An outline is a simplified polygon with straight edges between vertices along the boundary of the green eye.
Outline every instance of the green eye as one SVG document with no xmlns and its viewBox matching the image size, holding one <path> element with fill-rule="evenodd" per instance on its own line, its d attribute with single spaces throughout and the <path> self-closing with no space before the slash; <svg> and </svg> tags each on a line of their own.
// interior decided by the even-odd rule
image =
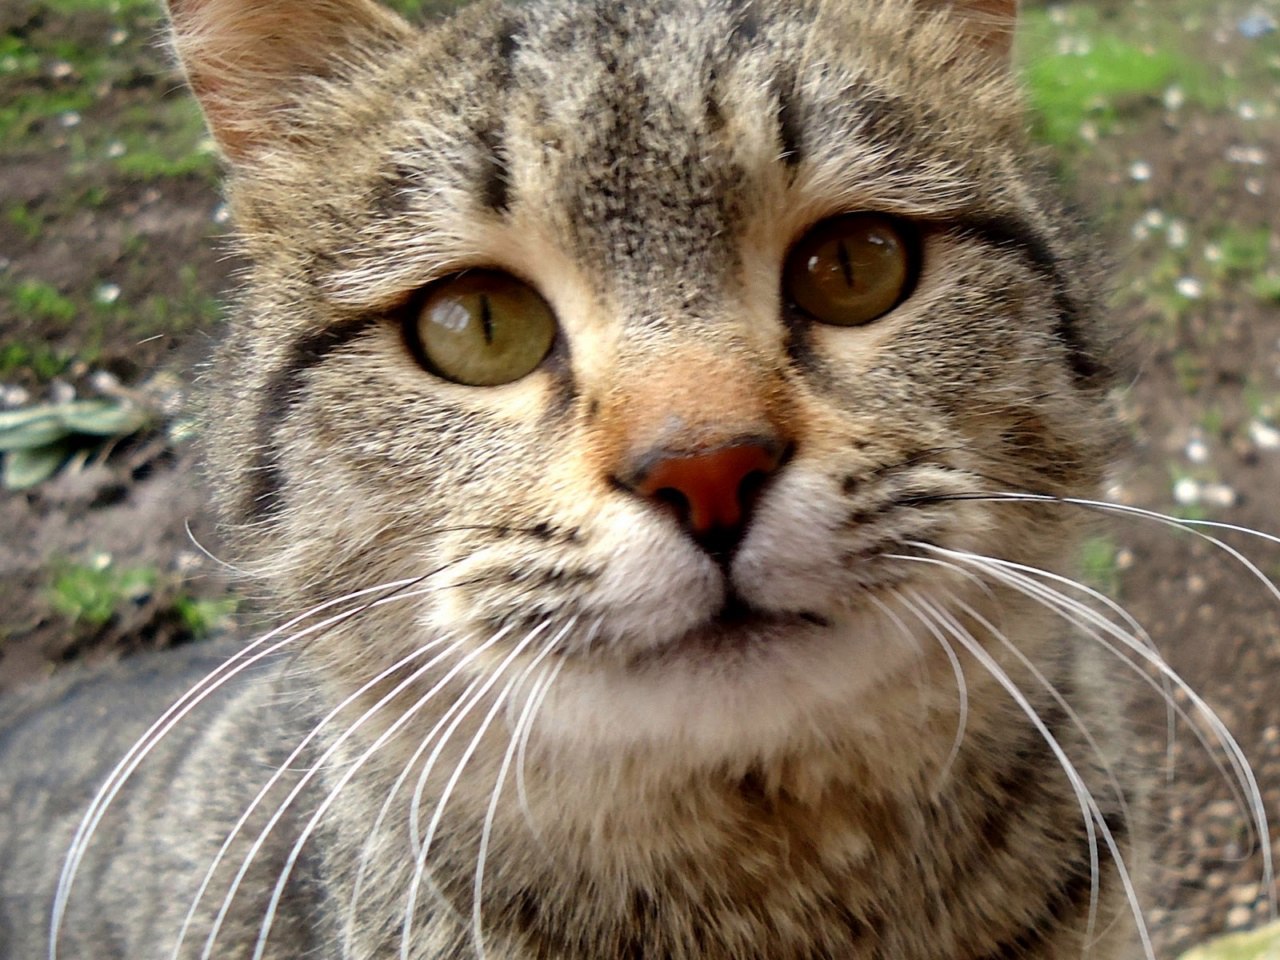
<svg viewBox="0 0 1280 960">
<path fill-rule="evenodd" d="M 509 275 L 498 271 L 474 270 L 443 281 L 431 288 L 416 313 L 406 323 L 406 337 L 411 351 L 427 370 L 443 378 L 463 385 L 490 386 L 511 383 L 536 369 L 551 350 L 558 326 L 550 306 L 531 286 Z"/>
<path fill-rule="evenodd" d="M 789 255 L 784 268 L 783 291 L 787 301 L 815 320 L 831 325 L 854 326 L 868 323 L 888 313 L 904 299 L 914 279 L 912 249 L 904 227 L 889 217 L 873 214 L 851 214 L 820 223 L 801 239 Z"/>
</svg>

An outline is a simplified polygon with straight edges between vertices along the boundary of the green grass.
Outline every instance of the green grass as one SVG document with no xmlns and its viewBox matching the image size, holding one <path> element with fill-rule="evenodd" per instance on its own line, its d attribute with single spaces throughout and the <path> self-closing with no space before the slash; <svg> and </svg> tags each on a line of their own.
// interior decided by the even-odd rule
<svg viewBox="0 0 1280 960">
<path fill-rule="evenodd" d="M 110 160 L 115 169 L 126 178 L 143 182 L 171 177 L 186 177 L 192 173 L 214 180 L 219 170 L 218 159 L 205 132 L 205 123 L 195 102 L 187 97 L 175 97 L 160 104 L 139 105 L 125 111 L 108 138 L 101 138 L 94 147 L 97 154 L 108 154 L 110 146 L 120 153 Z"/>
<path fill-rule="evenodd" d="M 106 625 L 125 604 L 138 602 L 150 595 L 159 579 L 158 571 L 151 567 L 120 568 L 114 565 L 108 556 L 103 555 L 95 562 L 84 564 L 66 564 L 55 572 L 48 591 L 48 598 L 53 609 L 75 624 L 99 627 Z"/>
<path fill-rule="evenodd" d="M 29 240 L 34 240 L 39 237 L 44 227 L 44 219 L 24 204 L 18 203 L 8 204 L 4 209 L 4 219 L 10 224 L 16 228 Z"/>
<path fill-rule="evenodd" d="M 1159 98 L 1176 78 L 1202 101 L 1212 87 L 1199 65 L 1186 59 L 1174 44 L 1150 46 L 1125 39 L 1100 21 L 1097 11 L 1090 8 L 1071 8 L 1068 24 L 1058 25 L 1045 10 L 1026 10 L 1018 51 L 1039 140 L 1063 149 L 1079 147 L 1086 141 L 1082 132 L 1089 123 L 1098 134 L 1108 133 L 1122 116 L 1158 107 Z"/>
<path fill-rule="evenodd" d="M 25 279 L 18 281 L 6 292 L 14 313 L 32 319 L 66 325 L 76 317 L 78 311 L 74 302 L 62 294 L 52 285 L 39 280 Z"/>
<path fill-rule="evenodd" d="M 156 603 L 159 617 L 173 617 L 192 638 L 201 639 L 227 626 L 239 605 L 237 597 L 201 598 L 186 592 L 177 576 L 163 574 L 153 566 L 118 566 L 108 554 L 100 554 L 86 563 L 62 563 L 53 570 L 46 594 L 50 606 L 75 626 L 96 629 L 104 627 L 129 606 L 149 602 Z"/>
<path fill-rule="evenodd" d="M 1115 542 L 1106 536 L 1096 536 L 1086 540 L 1082 546 L 1080 555 L 1081 571 L 1083 578 L 1086 583 L 1111 596 L 1115 596 L 1119 591 L 1120 582 L 1118 556 L 1120 551 Z"/>
<path fill-rule="evenodd" d="M 25 343 L 21 342 L 0 343 L 0 377 L 10 377 L 22 371 L 30 371 L 38 381 L 46 382 L 63 373 L 71 363 L 71 358 L 61 350 L 44 342 Z"/>
<path fill-rule="evenodd" d="M 200 598 L 181 594 L 174 602 L 174 610 L 182 624 L 195 639 L 202 639 L 227 626 L 240 603 L 236 597 Z"/>
</svg>

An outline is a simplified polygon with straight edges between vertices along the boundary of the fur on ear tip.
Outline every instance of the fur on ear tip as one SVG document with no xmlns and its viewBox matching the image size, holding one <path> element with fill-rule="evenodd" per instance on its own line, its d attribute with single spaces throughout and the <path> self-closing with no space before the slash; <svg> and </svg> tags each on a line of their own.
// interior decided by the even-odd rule
<svg viewBox="0 0 1280 960">
<path fill-rule="evenodd" d="M 1011 56 L 1020 0 L 926 0 L 926 6 L 933 5 L 962 19 L 966 30 L 985 52 L 998 59 L 1007 61 Z"/>
<path fill-rule="evenodd" d="M 295 80 L 331 75 L 334 64 L 346 62 L 406 36 L 409 25 L 391 10 L 371 0 L 166 0 L 171 24 L 172 45 L 186 73 L 191 88 L 204 111 L 210 130 L 225 156 L 234 162 L 244 159 L 260 145 L 276 137 L 275 117 L 288 103 Z"/>
</svg>

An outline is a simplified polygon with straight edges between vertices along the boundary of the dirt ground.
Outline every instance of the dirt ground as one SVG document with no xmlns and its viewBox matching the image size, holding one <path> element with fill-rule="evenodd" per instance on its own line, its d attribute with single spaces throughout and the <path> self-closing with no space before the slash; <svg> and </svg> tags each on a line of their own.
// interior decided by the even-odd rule
<svg viewBox="0 0 1280 960">
<path fill-rule="evenodd" d="M 249 628 L 261 618 L 251 598 L 236 590 L 218 561 L 218 541 L 195 465 L 195 373 L 219 327 L 222 303 L 238 264 L 228 255 L 215 160 L 178 78 L 157 46 L 158 12 L 148 1 L 3 0 L 0 17 L 0 411 L 74 397 L 132 398 L 154 413 L 149 428 L 104 444 L 87 442 L 65 470 L 28 490 L 0 491 L 0 691 L 34 680 L 68 662 L 189 641 L 207 633 Z M 1098 225 L 1097 240 L 1117 267 L 1113 314 L 1130 372 L 1117 396 L 1133 431 L 1109 499 L 1185 518 L 1210 519 L 1280 535 L 1280 244 L 1275 233 L 1280 186 L 1280 0 L 1211 4 L 1189 0 L 1107 3 L 1032 4 L 1030 20 L 1047 37 L 1045 50 L 1085 57 L 1113 32 L 1133 45 L 1177 48 L 1172 70 L 1144 89 L 1107 93 L 1067 135 L 1045 133 L 1060 155 L 1065 179 Z M 1169 662 L 1225 719 L 1257 773 L 1274 834 L 1280 835 L 1280 597 L 1259 578 L 1280 576 L 1280 547 L 1253 536 L 1224 536 L 1256 564 L 1258 576 L 1219 547 L 1156 521 L 1100 513 L 1087 567 L 1150 632 Z M 1168 789 L 1155 814 L 1161 849 L 1150 911 L 1160 956 L 1170 957 L 1217 930 L 1246 928 L 1266 918 L 1268 891 L 1261 887 L 1261 857 L 1212 754 L 1182 727 L 1168 750 L 1164 707 L 1141 695 L 1132 707 L 1153 766 L 1167 763 Z"/>
</svg>

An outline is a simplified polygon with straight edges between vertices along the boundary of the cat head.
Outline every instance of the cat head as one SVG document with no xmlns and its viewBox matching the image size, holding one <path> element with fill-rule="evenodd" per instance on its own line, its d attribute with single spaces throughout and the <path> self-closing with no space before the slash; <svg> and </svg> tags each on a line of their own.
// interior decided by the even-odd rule
<svg viewBox="0 0 1280 960">
<path fill-rule="evenodd" d="M 807 702 L 843 702 L 920 654 L 892 635 L 910 596 L 940 603 L 973 585 L 921 560 L 929 549 L 963 550 L 1061 568 L 1072 536 L 1059 515 L 979 499 L 995 491 L 1087 496 L 1100 482 L 1112 437 L 1094 277 L 1071 220 L 1045 187 L 1029 148 L 1008 57 L 1016 6 L 1007 0 L 777 0 L 480 4 L 439 25 L 413 29 L 380 7 L 355 0 L 173 0 L 176 46 L 230 166 L 230 199 L 251 272 L 229 338 L 212 371 L 211 462 L 222 509 L 290 608 L 386 582 L 426 576 L 431 589 L 379 635 L 386 649 L 347 644 L 337 657 L 392 657 L 429 636 L 543 637 L 575 672 L 603 676 L 617 717 L 635 689 L 633 729 L 693 698 L 715 715 L 804 709 Z"/>
</svg>

